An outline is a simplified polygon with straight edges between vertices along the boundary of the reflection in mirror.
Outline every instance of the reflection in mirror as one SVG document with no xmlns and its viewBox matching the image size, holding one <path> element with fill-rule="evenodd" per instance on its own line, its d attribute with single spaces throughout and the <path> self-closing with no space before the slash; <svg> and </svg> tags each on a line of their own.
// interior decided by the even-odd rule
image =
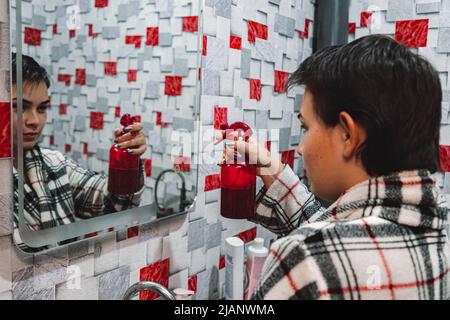
<svg viewBox="0 0 450 320">
<path fill-rule="evenodd" d="M 22 40 L 19 46 L 13 40 L 12 78 L 14 153 L 14 241 L 25 251 L 31 248 L 23 242 L 19 229 L 38 231 L 96 218 L 143 206 L 157 207 L 156 218 L 164 218 L 184 211 L 192 205 L 196 194 L 197 168 L 191 167 L 194 150 L 194 124 L 197 114 L 199 43 L 198 20 L 199 0 L 176 1 L 170 7 L 165 0 L 146 4 L 141 1 L 121 1 L 118 6 L 96 6 L 94 1 L 52 1 L 17 1 L 12 6 L 12 17 L 16 11 L 18 22 L 13 19 L 11 28 Z M 23 152 L 23 167 L 20 166 L 19 147 Z M 20 214 L 27 226 L 19 228 Z M 17 190 L 23 180 L 23 194 Z M 23 197 L 23 209 L 19 204 L 19 197 Z M 61 239 L 60 244 L 74 239 Z"/>
</svg>

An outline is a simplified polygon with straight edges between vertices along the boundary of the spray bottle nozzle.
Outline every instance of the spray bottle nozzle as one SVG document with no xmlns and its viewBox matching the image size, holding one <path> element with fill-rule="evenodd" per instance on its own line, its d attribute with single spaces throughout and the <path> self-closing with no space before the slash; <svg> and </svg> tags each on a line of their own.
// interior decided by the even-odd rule
<svg viewBox="0 0 450 320">
<path fill-rule="evenodd" d="M 120 123 L 122 126 L 127 127 L 131 125 L 136 122 L 136 117 L 132 116 L 129 114 L 124 114 L 121 118 Z"/>
<path fill-rule="evenodd" d="M 231 125 L 227 123 L 223 123 L 220 125 L 220 129 L 224 131 L 234 131 L 238 133 L 238 138 L 243 138 L 246 142 L 250 139 L 248 138 L 253 135 L 253 132 L 251 128 L 246 123 L 242 122 L 236 122 Z"/>
</svg>

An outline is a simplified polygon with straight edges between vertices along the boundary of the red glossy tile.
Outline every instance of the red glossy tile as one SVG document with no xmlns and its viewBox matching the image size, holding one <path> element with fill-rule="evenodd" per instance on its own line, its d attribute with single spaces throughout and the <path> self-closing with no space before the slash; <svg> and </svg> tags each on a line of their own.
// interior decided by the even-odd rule
<svg viewBox="0 0 450 320">
<path fill-rule="evenodd" d="M 197 275 L 195 275 L 188 278 L 188 290 L 191 290 L 195 292 L 197 291 Z"/>
<path fill-rule="evenodd" d="M 150 159 L 144 159 L 144 168 L 146 177 L 151 177 L 152 173 L 152 160 Z"/>
<path fill-rule="evenodd" d="M 95 0 L 95 6 L 96 8 L 100 8 L 107 7 L 108 5 L 108 0 Z"/>
<path fill-rule="evenodd" d="M 95 37 L 99 34 L 93 32 L 93 24 L 88 24 L 88 36 L 91 37 Z"/>
<path fill-rule="evenodd" d="M 231 35 L 230 38 L 230 48 L 238 50 L 241 50 L 242 46 L 242 38 L 237 36 Z"/>
<path fill-rule="evenodd" d="M 70 86 L 71 80 L 71 75 L 67 74 L 58 74 L 58 82 L 64 82 L 66 86 Z"/>
<path fill-rule="evenodd" d="M 286 151 L 282 152 L 281 162 L 284 164 L 288 164 L 292 169 L 294 169 L 295 151 L 296 150 L 288 150 L 290 151 Z"/>
<path fill-rule="evenodd" d="M 426 47 L 428 38 L 429 20 L 427 19 L 422 19 L 418 20 L 413 20 L 397 21 L 396 26 L 395 39 L 400 43 L 407 47 L 413 48 Z"/>
<path fill-rule="evenodd" d="M 115 117 L 117 118 L 121 116 L 121 110 L 120 106 L 116 106 L 115 109 Z"/>
<path fill-rule="evenodd" d="M 137 80 L 137 71 L 139 70 L 128 70 L 128 82 L 136 82 Z"/>
<path fill-rule="evenodd" d="M 240 238 L 244 243 L 247 243 L 253 241 L 256 237 L 257 233 L 257 229 L 258 228 L 254 227 L 250 229 L 242 232 L 236 235 L 236 237 Z"/>
<path fill-rule="evenodd" d="M 88 146 L 88 143 L 84 142 L 82 143 L 83 145 L 83 153 L 84 155 L 88 155 L 90 154 Z"/>
<path fill-rule="evenodd" d="M 133 226 L 135 227 L 131 227 L 127 229 L 127 237 L 130 238 L 137 237 L 139 234 L 139 226 Z"/>
<path fill-rule="evenodd" d="M 80 85 L 85 85 L 86 83 L 86 69 L 76 69 L 76 75 L 75 84 Z"/>
<path fill-rule="evenodd" d="M 27 27 L 25 27 L 24 34 L 24 43 L 29 45 L 36 46 L 40 46 L 41 44 L 41 30 L 33 28 Z"/>
<path fill-rule="evenodd" d="M 257 37 L 264 40 L 268 40 L 268 28 L 267 26 L 254 21 L 249 20 L 248 23 L 248 41 L 251 42 L 255 42 Z"/>
<path fill-rule="evenodd" d="M 65 115 L 67 114 L 67 110 L 68 106 L 67 104 L 60 104 L 59 109 L 59 114 L 61 115 Z"/>
<path fill-rule="evenodd" d="M 219 270 L 223 269 L 224 267 L 225 269 L 225 257 L 223 254 L 221 257 L 220 255 L 219 264 Z"/>
<path fill-rule="evenodd" d="M 149 27 L 147 28 L 146 37 L 146 45 L 151 46 L 158 46 L 159 44 L 159 27 Z"/>
<path fill-rule="evenodd" d="M 183 32 L 197 32 L 198 30 L 198 16 L 185 16 L 187 17 L 183 17 L 182 24 L 182 28 Z"/>
<path fill-rule="evenodd" d="M 349 22 L 348 30 L 349 34 L 355 34 L 356 32 L 356 23 L 352 22 L 350 24 Z"/>
<path fill-rule="evenodd" d="M 74 38 L 76 35 L 76 30 L 75 29 L 71 29 L 70 31 L 69 29 L 69 38 Z"/>
<path fill-rule="evenodd" d="M 215 107 L 214 110 L 214 127 L 216 130 L 220 130 L 222 124 L 227 123 L 228 123 L 228 108 L 224 107 Z"/>
<path fill-rule="evenodd" d="M 209 175 L 205 177 L 205 189 L 204 191 L 206 192 L 218 189 L 220 189 L 221 185 L 221 178 L 220 174 L 215 174 L 213 175 Z"/>
<path fill-rule="evenodd" d="M 65 152 L 68 153 L 72 151 L 72 145 L 70 144 L 65 144 Z"/>
<path fill-rule="evenodd" d="M 279 93 L 283 93 L 287 92 L 286 88 L 287 80 L 288 82 L 289 73 L 281 71 L 275 71 L 275 77 L 274 92 Z"/>
<path fill-rule="evenodd" d="M 101 112 L 91 112 L 90 115 L 90 128 L 99 130 L 103 129 L 104 121 L 104 114 Z"/>
<path fill-rule="evenodd" d="M 261 81 L 257 79 L 250 79 L 250 99 L 259 100 L 257 101 L 261 100 Z"/>
<path fill-rule="evenodd" d="M 207 55 L 207 36 L 205 35 L 203 35 L 202 50 L 202 55 L 205 56 Z"/>
<path fill-rule="evenodd" d="M 361 12 L 360 19 L 360 27 L 370 27 L 372 22 L 372 12 Z"/>
<path fill-rule="evenodd" d="M 53 34 L 57 34 L 58 33 L 58 29 L 57 24 L 53 24 Z"/>
<path fill-rule="evenodd" d="M 182 77 L 178 76 L 166 76 L 165 79 L 165 94 L 169 96 L 181 96 L 182 88 Z"/>
<path fill-rule="evenodd" d="M 305 19 L 305 27 L 304 31 L 300 31 L 299 34 L 300 38 L 304 39 L 308 39 L 309 37 L 310 21 L 309 19 Z"/>
<path fill-rule="evenodd" d="M 170 261 L 168 257 L 167 259 L 157 262 L 141 269 L 140 272 L 140 281 L 150 281 L 158 283 L 168 288 L 169 275 Z M 151 300 L 155 299 L 159 297 L 159 295 L 153 292 L 147 291 L 141 291 L 139 297 L 140 295 L 140 300 Z"/>
<path fill-rule="evenodd" d="M 168 125 L 168 123 L 162 122 L 162 112 L 158 111 L 157 113 L 156 111 L 156 125 L 158 126 L 167 127 Z"/>
<path fill-rule="evenodd" d="M 11 108 L 9 102 L 0 102 L 0 158 L 7 158 L 11 157 Z"/>
<path fill-rule="evenodd" d="M 177 156 L 174 162 L 174 168 L 176 171 L 183 172 L 187 172 L 185 173 L 191 172 L 190 159 L 189 157 Z"/>
<path fill-rule="evenodd" d="M 441 167 L 442 172 L 450 172 L 450 146 L 445 146 L 441 145 L 439 149 L 440 153 L 440 157 Z"/>
<path fill-rule="evenodd" d="M 50 145 L 54 145 L 54 136 L 52 135 L 50 135 L 49 140 Z"/>
<path fill-rule="evenodd" d="M 141 36 L 135 35 L 136 36 L 129 35 L 125 37 L 125 43 L 129 45 L 134 45 L 136 49 L 141 47 Z"/>
<path fill-rule="evenodd" d="M 105 75 L 112 76 L 116 76 L 117 74 L 117 62 L 113 61 L 108 61 L 110 62 L 104 62 L 104 71 Z"/>
</svg>

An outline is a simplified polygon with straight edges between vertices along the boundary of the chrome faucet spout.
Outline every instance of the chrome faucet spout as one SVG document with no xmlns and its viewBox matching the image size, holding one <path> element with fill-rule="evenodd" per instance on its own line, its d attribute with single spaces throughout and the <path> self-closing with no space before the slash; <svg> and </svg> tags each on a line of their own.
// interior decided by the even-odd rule
<svg viewBox="0 0 450 320">
<path fill-rule="evenodd" d="M 144 291 L 153 291 L 153 292 L 157 293 L 166 300 L 176 300 L 175 296 L 166 288 L 160 284 L 159 283 L 151 282 L 137 282 L 128 288 L 123 297 L 123 300 L 130 300 L 134 298 L 139 292 Z"/>
</svg>

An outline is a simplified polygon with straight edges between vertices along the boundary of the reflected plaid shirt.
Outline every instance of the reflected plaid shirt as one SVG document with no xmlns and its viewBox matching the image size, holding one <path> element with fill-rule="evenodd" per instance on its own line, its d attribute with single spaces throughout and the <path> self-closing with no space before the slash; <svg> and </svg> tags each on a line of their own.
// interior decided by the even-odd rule
<svg viewBox="0 0 450 320">
<path fill-rule="evenodd" d="M 24 168 L 28 174 L 30 185 L 24 184 L 24 219 L 31 230 L 38 230 L 72 223 L 79 219 L 85 219 L 128 209 L 139 206 L 140 200 L 144 187 L 137 193 L 125 196 L 110 194 L 107 189 L 108 180 L 106 176 L 81 167 L 74 161 L 65 157 L 60 152 L 37 147 L 25 153 L 24 162 Z M 14 168 L 14 242 L 25 251 L 37 251 L 45 248 L 32 249 L 26 246 L 21 239 L 18 228 L 18 174 Z M 142 161 L 140 171 L 142 187 L 144 181 Z"/>
<path fill-rule="evenodd" d="M 423 170 L 398 173 L 366 181 L 353 187 L 344 194 L 328 209 L 321 208 L 320 204 L 287 165 L 283 172 L 268 190 L 264 188 L 257 195 L 257 215 L 255 221 L 283 237 L 274 243 L 264 266 L 262 278 L 252 299 L 284 300 L 296 299 L 450 299 L 450 247 L 446 231 L 448 210 L 446 199 L 440 194 L 430 173 Z"/>
</svg>

